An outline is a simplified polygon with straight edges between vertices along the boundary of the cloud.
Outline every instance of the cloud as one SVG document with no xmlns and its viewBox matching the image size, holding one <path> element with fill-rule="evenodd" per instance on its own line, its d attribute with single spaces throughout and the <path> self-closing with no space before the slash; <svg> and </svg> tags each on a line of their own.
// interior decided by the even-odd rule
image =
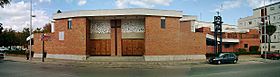
<svg viewBox="0 0 280 77">
<path fill-rule="evenodd" d="M 50 3 L 52 1 L 50 0 L 39 0 L 40 3 L 46 2 Z"/>
<path fill-rule="evenodd" d="M 215 12 L 220 11 L 222 11 L 230 9 L 237 8 L 241 6 L 243 2 L 243 0 L 228 0 L 230 1 L 225 1 L 221 4 L 223 5 L 218 7 L 215 9 Z"/>
<path fill-rule="evenodd" d="M 130 6 L 134 6 L 147 8 L 151 8 L 155 6 L 155 5 L 168 6 L 169 6 L 172 1 L 173 0 L 116 0 L 117 9 L 118 8 L 128 8 Z"/>
<path fill-rule="evenodd" d="M 251 8 L 256 8 L 264 6 L 264 3 L 266 5 L 271 4 L 277 2 L 279 2 L 280 0 L 264 0 L 266 1 L 262 0 L 247 0 L 248 3 Z"/>
<path fill-rule="evenodd" d="M 80 6 L 81 6 L 87 3 L 87 0 L 65 0 L 65 2 L 70 3 L 72 3 L 74 1 L 79 1 L 76 3 Z"/>
<path fill-rule="evenodd" d="M 0 22 L 3 23 L 3 27 L 6 28 L 11 28 L 15 30 L 20 31 L 24 28 L 30 26 L 28 26 L 30 22 L 30 6 L 29 2 L 19 1 L 21 2 L 12 2 L 11 5 L 9 5 L 4 8 L 0 8 Z M 48 23 L 50 18 L 49 17 L 46 12 L 46 11 L 43 10 L 33 9 L 33 15 L 37 15 L 35 16 L 37 17 L 33 18 L 33 29 L 41 27 L 40 28 L 44 26 L 44 24 Z"/>
<path fill-rule="evenodd" d="M 264 5 L 264 0 L 245 0 L 247 1 L 241 0 L 226 0 L 228 1 L 225 1 L 221 4 L 223 5 L 222 9 L 221 6 L 218 6 L 214 11 L 210 11 L 212 12 L 223 11 L 235 8 L 238 8 L 242 6 L 242 4 L 247 5 L 248 5 L 252 8 L 254 8 L 252 9 L 260 7 Z M 265 5 L 272 4 L 272 3 L 279 2 L 280 0 L 265 0 Z"/>
<path fill-rule="evenodd" d="M 87 3 L 87 0 L 79 0 L 78 4 L 79 6 L 83 5 Z"/>
</svg>

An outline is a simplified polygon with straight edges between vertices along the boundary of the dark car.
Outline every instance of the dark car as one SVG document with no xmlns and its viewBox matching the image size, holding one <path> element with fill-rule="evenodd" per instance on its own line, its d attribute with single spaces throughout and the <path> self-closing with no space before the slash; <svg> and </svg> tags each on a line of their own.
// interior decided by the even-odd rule
<svg viewBox="0 0 280 77">
<path fill-rule="evenodd" d="M 237 57 L 234 53 L 221 53 L 217 56 L 211 57 L 208 59 L 208 62 L 212 64 L 213 63 L 219 64 L 224 63 L 237 63 L 238 59 L 238 55 Z"/>
<path fill-rule="evenodd" d="M 267 55 L 266 58 L 269 59 L 277 60 L 280 59 L 280 53 L 276 52 L 266 52 Z M 263 58 L 265 58 L 265 53 L 264 53 L 260 56 Z"/>
</svg>

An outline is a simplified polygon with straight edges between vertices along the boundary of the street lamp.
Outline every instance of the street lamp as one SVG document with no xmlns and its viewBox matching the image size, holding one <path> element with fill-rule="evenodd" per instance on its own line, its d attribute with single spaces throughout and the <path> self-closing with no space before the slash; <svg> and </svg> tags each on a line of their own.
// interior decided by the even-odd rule
<svg viewBox="0 0 280 77">
<path fill-rule="evenodd" d="M 32 17 L 37 17 L 34 15 L 32 15 L 32 0 L 30 0 L 30 38 L 29 42 L 30 46 L 29 53 L 29 61 L 32 61 L 32 39 L 31 37 L 32 33 Z"/>
</svg>

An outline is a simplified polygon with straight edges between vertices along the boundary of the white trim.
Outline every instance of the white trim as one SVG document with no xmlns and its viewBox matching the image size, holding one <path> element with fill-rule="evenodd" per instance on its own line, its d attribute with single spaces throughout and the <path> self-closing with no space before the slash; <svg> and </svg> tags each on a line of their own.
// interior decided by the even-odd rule
<svg viewBox="0 0 280 77">
<path fill-rule="evenodd" d="M 168 10 L 149 9 L 143 8 L 132 8 L 128 9 L 116 9 L 100 10 L 88 10 L 78 11 L 64 12 L 60 13 L 56 13 L 53 15 L 53 19 L 72 18 L 70 17 L 80 17 L 97 16 L 113 16 L 130 15 L 143 15 L 148 16 L 146 15 L 151 16 L 159 16 L 176 17 L 181 17 L 183 16 L 182 11 Z"/>
<path fill-rule="evenodd" d="M 47 57 L 45 58 L 50 58 L 63 59 L 77 60 L 86 60 L 86 55 L 74 55 L 60 54 L 47 54 Z M 42 56 L 42 54 L 34 54 L 34 57 L 37 57 L 41 58 Z"/>
<path fill-rule="evenodd" d="M 145 61 L 171 61 L 186 60 L 193 60 L 206 59 L 206 56 L 204 55 L 150 55 L 148 56 L 144 56 Z"/>
</svg>

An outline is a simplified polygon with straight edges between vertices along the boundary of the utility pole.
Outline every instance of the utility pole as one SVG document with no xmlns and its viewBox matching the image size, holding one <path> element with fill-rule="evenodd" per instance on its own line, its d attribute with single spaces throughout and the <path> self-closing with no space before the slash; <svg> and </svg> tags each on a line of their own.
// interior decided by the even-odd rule
<svg viewBox="0 0 280 77">
<path fill-rule="evenodd" d="M 44 45 L 45 37 L 44 32 L 41 37 L 42 45 L 42 62 L 44 62 L 45 55 L 45 51 L 43 50 L 45 50 L 44 47 Z"/>
<path fill-rule="evenodd" d="M 264 13 L 263 17 L 264 31 L 264 39 L 265 49 L 264 47 L 265 51 L 265 61 L 267 57 L 267 50 L 266 52 L 267 48 L 267 35 L 266 31 L 267 21 L 267 11 L 265 2 L 267 1 L 264 0 L 264 4 L 263 15 Z"/>
<path fill-rule="evenodd" d="M 32 0 L 30 0 L 30 38 L 29 42 L 30 46 L 29 53 L 29 61 L 32 61 L 32 37 L 31 39 L 32 31 Z"/>
</svg>

